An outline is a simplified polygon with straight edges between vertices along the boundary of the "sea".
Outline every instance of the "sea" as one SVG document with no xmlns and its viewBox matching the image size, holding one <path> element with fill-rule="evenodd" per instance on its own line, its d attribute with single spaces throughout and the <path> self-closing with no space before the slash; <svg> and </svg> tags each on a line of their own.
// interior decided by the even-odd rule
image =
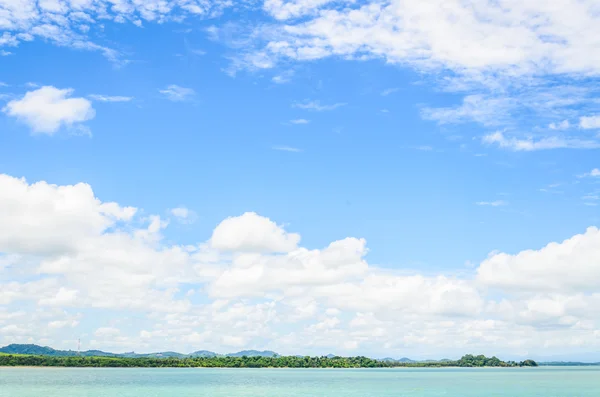
<svg viewBox="0 0 600 397">
<path fill-rule="evenodd" d="M 600 367 L 485 368 L 470 369 L 454 368 L 437 369 L 433 368 L 415 369 L 404 368 L 388 369 L 215 369 L 195 368 L 191 369 L 173 368 L 118 369 L 100 368 L 0 368 L 0 397 L 57 397 L 74 396 L 97 397 L 285 397 L 381 397 L 417 396 L 430 397 L 600 397 Z"/>
</svg>

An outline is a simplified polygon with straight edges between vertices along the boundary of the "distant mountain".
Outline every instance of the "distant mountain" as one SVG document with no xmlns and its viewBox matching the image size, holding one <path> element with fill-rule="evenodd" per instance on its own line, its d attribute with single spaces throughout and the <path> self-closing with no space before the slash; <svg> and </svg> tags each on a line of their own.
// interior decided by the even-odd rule
<svg viewBox="0 0 600 397">
<path fill-rule="evenodd" d="M 200 350 L 189 354 L 190 357 L 214 357 L 218 356 L 218 354 L 211 351 L 204 350 Z"/>
<path fill-rule="evenodd" d="M 188 355 L 175 352 L 169 352 L 171 351 L 167 352 L 161 352 L 145 354 L 138 354 L 134 357 L 149 358 L 183 358 L 188 357 Z"/>
<path fill-rule="evenodd" d="M 245 356 L 252 357 L 250 356 L 270 357 L 279 357 L 279 354 L 276 353 L 272 351 L 267 351 L 247 350 L 243 350 L 245 351 L 239 351 L 241 352 L 227 354 L 227 356 L 232 357 L 241 357 Z"/>
<path fill-rule="evenodd" d="M 333 354 L 329 354 L 324 357 L 330 358 L 334 358 L 337 357 L 337 356 Z"/>
<path fill-rule="evenodd" d="M 67 353 L 69 352 L 59 351 L 49 347 L 44 347 L 36 345 L 30 344 L 26 344 L 22 345 L 18 344 L 12 344 L 7 346 L 0 348 L 0 352 L 10 354 L 21 354 L 44 355 L 50 356 L 65 355 L 76 355 L 76 351 L 74 354 L 59 354 L 62 353 Z"/>
<path fill-rule="evenodd" d="M 124 357 L 131 358 L 174 358 L 197 357 L 214 357 L 220 355 L 214 352 L 205 350 L 201 350 L 188 354 L 184 354 L 170 351 L 166 352 L 161 352 L 142 354 L 131 352 L 117 354 L 96 350 L 83 351 L 79 353 L 71 350 L 68 351 L 55 349 L 32 344 L 12 344 L 7 346 L 0 348 L 0 353 L 13 354 L 22 354 L 52 356 L 91 356 Z M 280 355 L 272 351 L 245 350 L 235 353 L 226 354 L 227 356 L 234 357 L 250 356 L 273 357 L 279 357 Z"/>
<path fill-rule="evenodd" d="M 380 361 L 387 362 L 407 363 L 416 363 L 418 362 L 405 357 L 399 359 L 395 359 L 390 357 L 385 357 L 387 358 L 380 359 Z"/>
<path fill-rule="evenodd" d="M 57 350 L 46 346 L 42 346 L 31 344 L 13 344 L 0 348 L 0 353 L 13 354 L 25 354 L 34 355 L 57 356 L 76 356 L 79 354 L 75 351 Z M 85 356 L 116 356 L 118 355 L 97 350 L 83 351 L 78 355 Z"/>
</svg>

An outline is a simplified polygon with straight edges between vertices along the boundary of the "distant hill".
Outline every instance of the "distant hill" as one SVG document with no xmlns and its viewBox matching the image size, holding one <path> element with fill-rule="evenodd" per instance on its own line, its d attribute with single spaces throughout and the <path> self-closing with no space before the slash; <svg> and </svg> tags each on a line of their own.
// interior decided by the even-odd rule
<svg viewBox="0 0 600 397">
<path fill-rule="evenodd" d="M 33 355 L 56 356 L 66 357 L 78 355 L 76 351 L 57 350 L 46 346 L 42 346 L 31 344 L 13 344 L 0 348 L 0 352 L 8 354 L 26 354 Z M 79 355 L 83 356 L 97 356 L 95 357 L 103 356 L 112 357 L 117 356 L 116 354 L 104 352 L 99 350 L 82 351 Z"/>
<path fill-rule="evenodd" d="M 200 350 L 189 354 L 190 357 L 214 357 L 218 356 L 218 354 L 211 351 L 204 350 Z"/>
<path fill-rule="evenodd" d="M 232 357 L 241 357 L 245 356 L 252 357 L 250 356 L 270 357 L 279 357 L 279 354 L 276 353 L 272 351 L 265 351 L 247 350 L 243 350 L 245 351 L 239 351 L 241 352 L 227 354 L 227 356 Z"/>
<path fill-rule="evenodd" d="M 144 357 L 151 358 L 183 358 L 188 357 L 188 355 L 180 353 L 174 352 L 169 352 L 161 352 L 145 354 L 137 354 L 133 357 L 144 358 Z"/>
<path fill-rule="evenodd" d="M 399 359 L 395 359 L 390 357 L 387 357 L 379 360 L 384 362 L 401 363 L 416 363 L 419 361 L 415 361 L 405 357 Z"/>
<path fill-rule="evenodd" d="M 80 356 L 88 357 L 91 356 L 96 356 L 132 358 L 175 358 L 198 357 L 205 357 L 209 358 L 219 356 L 216 352 L 201 350 L 188 354 L 184 354 L 172 351 L 141 354 L 133 352 L 121 353 L 111 353 L 98 350 L 93 350 L 83 351 L 78 354 L 76 351 L 57 350 L 50 347 L 45 347 L 32 344 L 12 344 L 7 346 L 0 348 L 0 353 L 13 354 L 24 354 L 63 357 Z M 241 352 L 227 354 L 227 356 L 236 357 L 248 356 L 277 357 L 280 355 L 272 351 L 266 351 L 246 350 Z"/>
</svg>

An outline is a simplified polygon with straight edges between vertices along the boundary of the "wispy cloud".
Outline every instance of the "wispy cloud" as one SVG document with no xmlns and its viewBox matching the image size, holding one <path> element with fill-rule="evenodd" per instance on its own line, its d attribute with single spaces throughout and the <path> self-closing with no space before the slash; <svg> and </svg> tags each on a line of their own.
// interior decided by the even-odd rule
<svg viewBox="0 0 600 397">
<path fill-rule="evenodd" d="M 399 88 L 390 88 L 386 89 L 381 92 L 381 96 L 387 96 L 394 93 L 399 91 Z"/>
<path fill-rule="evenodd" d="M 570 128 L 570 123 L 568 120 L 564 120 L 564 121 L 558 123 L 554 122 L 549 124 L 548 127 L 549 129 L 554 130 L 565 130 Z"/>
<path fill-rule="evenodd" d="M 467 122 L 475 122 L 487 126 L 504 124 L 508 122 L 508 115 L 513 104 L 511 99 L 499 97 L 495 98 L 491 98 L 480 94 L 466 96 L 463 100 L 462 104 L 454 107 L 432 108 L 427 107 L 422 109 L 421 114 L 424 119 L 429 120 L 436 121 L 440 124 L 451 124 Z"/>
<path fill-rule="evenodd" d="M 479 206 L 490 206 L 494 207 L 505 206 L 509 204 L 506 201 L 502 200 L 498 200 L 496 201 L 484 201 L 476 202 L 475 204 Z"/>
<path fill-rule="evenodd" d="M 158 91 L 164 95 L 166 99 L 175 102 L 181 102 L 189 100 L 195 95 L 195 91 L 191 88 L 187 88 L 172 84 L 166 87 L 166 88 Z"/>
<path fill-rule="evenodd" d="M 540 188 L 539 191 L 542 192 L 547 193 L 560 194 L 565 193 L 561 190 L 557 190 L 558 186 L 559 187 L 563 185 L 560 183 L 553 183 L 544 188 Z"/>
<path fill-rule="evenodd" d="M 274 76 L 271 81 L 277 84 L 284 84 L 290 82 L 291 80 L 294 75 L 294 71 L 293 70 L 289 70 Z"/>
<path fill-rule="evenodd" d="M 347 105 L 347 103 L 338 103 L 326 105 L 321 104 L 317 99 L 316 101 L 305 101 L 301 103 L 294 103 L 293 106 L 294 107 L 307 110 L 320 111 L 330 111 Z"/>
<path fill-rule="evenodd" d="M 13 53 L 5 50 L 0 50 L 0 56 L 8 56 L 13 55 Z"/>
<path fill-rule="evenodd" d="M 101 102 L 128 102 L 134 99 L 132 98 L 134 97 L 120 96 L 111 96 L 103 95 L 93 94 L 88 96 L 90 99 Z"/>
<path fill-rule="evenodd" d="M 287 146 L 273 146 L 272 149 L 275 150 L 280 151 L 293 152 L 297 153 L 302 152 L 302 150 L 298 148 Z"/>
<path fill-rule="evenodd" d="M 175 217 L 180 223 L 186 224 L 190 224 L 196 221 L 198 215 L 193 211 L 183 206 L 181 207 L 174 208 L 169 211 L 171 215 Z"/>
<path fill-rule="evenodd" d="M 557 149 L 595 149 L 600 148 L 600 141 L 588 139 L 569 138 L 556 136 L 541 138 L 537 140 L 531 137 L 522 138 L 512 137 L 507 137 L 500 131 L 486 135 L 482 139 L 483 143 L 491 145 L 496 145 L 501 148 L 516 151 L 531 151 Z"/>
<path fill-rule="evenodd" d="M 298 125 L 307 124 L 311 123 L 310 122 L 310 120 L 304 119 L 293 119 L 295 120 L 290 120 L 290 123 Z"/>
</svg>

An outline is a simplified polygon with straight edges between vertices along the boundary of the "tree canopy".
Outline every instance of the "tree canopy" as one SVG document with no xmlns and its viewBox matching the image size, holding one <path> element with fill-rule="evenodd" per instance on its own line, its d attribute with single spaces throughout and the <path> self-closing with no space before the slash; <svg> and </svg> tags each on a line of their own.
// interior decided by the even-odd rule
<svg viewBox="0 0 600 397">
<path fill-rule="evenodd" d="M 495 357 L 489 358 L 483 356 L 465 355 L 460 360 L 454 361 L 418 362 L 406 362 L 383 360 L 377 360 L 361 356 L 355 357 L 310 357 L 284 356 L 272 357 L 250 356 L 235 357 L 221 356 L 214 357 L 158 358 L 96 357 L 71 356 L 65 357 L 37 355 L 18 355 L 6 354 L 0 356 L 0 366 L 41 366 L 64 367 L 203 367 L 226 368 L 380 368 L 403 367 L 509 367 L 528 366 L 538 366 L 534 360 L 526 360 L 519 363 L 502 361 Z"/>
</svg>

